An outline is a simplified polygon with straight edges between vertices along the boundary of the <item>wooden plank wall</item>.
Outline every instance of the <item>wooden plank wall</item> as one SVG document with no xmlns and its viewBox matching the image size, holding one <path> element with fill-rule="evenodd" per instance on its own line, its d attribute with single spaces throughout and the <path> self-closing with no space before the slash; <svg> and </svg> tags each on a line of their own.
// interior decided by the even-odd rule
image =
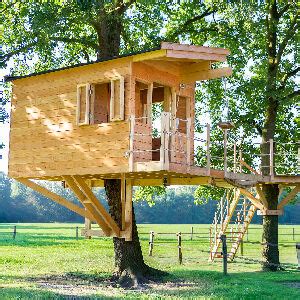
<svg viewBox="0 0 300 300">
<path fill-rule="evenodd" d="M 87 83 L 97 83 L 109 80 L 118 74 L 125 76 L 125 102 L 129 103 L 131 81 L 130 74 L 130 60 L 127 58 L 60 71 L 22 79 L 14 81 L 11 118 L 9 173 L 9 177 L 32 177 L 68 175 L 101 174 L 105 173 L 124 172 L 128 171 L 128 159 L 124 157 L 124 152 L 129 149 L 129 122 L 116 122 L 107 124 L 76 126 L 77 85 Z M 129 106 L 125 104 L 125 121 L 129 115 Z"/>
</svg>

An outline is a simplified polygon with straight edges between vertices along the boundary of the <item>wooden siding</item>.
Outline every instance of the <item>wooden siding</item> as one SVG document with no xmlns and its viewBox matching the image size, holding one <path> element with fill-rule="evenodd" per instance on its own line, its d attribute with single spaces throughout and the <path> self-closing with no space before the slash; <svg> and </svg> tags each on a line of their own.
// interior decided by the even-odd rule
<svg viewBox="0 0 300 300">
<path fill-rule="evenodd" d="M 125 156 L 125 152 L 129 150 L 129 125 L 127 121 L 78 126 L 76 124 L 77 92 L 77 85 L 88 83 L 100 83 L 120 75 L 125 76 L 125 102 L 129 103 L 130 91 L 130 63 L 127 59 L 92 65 L 22 79 L 14 81 L 12 105 L 10 141 L 9 168 L 9 176 L 14 178 L 21 177 L 33 177 L 71 175 L 100 174 L 124 172 L 128 172 L 128 160 Z M 129 116 L 128 105 L 125 105 L 125 119 Z"/>
</svg>

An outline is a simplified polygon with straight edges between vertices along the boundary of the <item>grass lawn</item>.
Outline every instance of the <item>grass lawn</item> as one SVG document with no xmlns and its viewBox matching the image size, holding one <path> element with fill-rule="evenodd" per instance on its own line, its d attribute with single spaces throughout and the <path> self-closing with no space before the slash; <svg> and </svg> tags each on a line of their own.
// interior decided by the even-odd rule
<svg viewBox="0 0 300 300">
<path fill-rule="evenodd" d="M 179 266 L 177 258 L 177 243 L 175 233 L 179 231 L 189 233 L 192 225 L 162 225 L 144 224 L 139 226 L 140 236 L 145 259 L 149 265 L 165 270 L 171 275 L 162 283 L 151 283 L 140 290 L 126 290 L 110 285 L 108 280 L 113 270 L 113 246 L 110 238 L 94 238 L 87 240 L 81 237 L 76 241 L 75 234 L 75 227 L 83 224 L 62 224 L 58 223 L 44 224 L 17 224 L 17 235 L 15 240 L 12 239 L 12 224 L 0 224 L 0 299 L 120 299 L 127 298 L 131 299 L 192 298 L 227 299 L 300 299 L 300 271 L 283 271 L 271 273 L 260 272 L 260 263 L 251 263 L 244 260 L 238 259 L 228 265 L 228 276 L 223 277 L 221 260 L 213 263 L 208 262 L 208 225 L 194 225 L 194 239 L 190 241 L 190 234 L 183 235 L 182 249 L 183 253 L 183 264 Z M 297 265 L 296 249 L 292 234 L 293 227 L 296 233 L 294 239 L 300 240 L 300 226 L 281 226 L 280 231 L 280 243 L 284 244 L 280 249 L 281 262 Z M 244 243 L 244 256 L 249 258 L 260 259 L 260 245 Z M 253 242 L 261 239 L 261 226 L 253 225 L 249 232 L 248 240 Z M 152 258 L 148 256 L 148 239 L 150 230 L 156 231 L 153 254 Z M 167 232 L 171 234 L 158 234 Z"/>
</svg>

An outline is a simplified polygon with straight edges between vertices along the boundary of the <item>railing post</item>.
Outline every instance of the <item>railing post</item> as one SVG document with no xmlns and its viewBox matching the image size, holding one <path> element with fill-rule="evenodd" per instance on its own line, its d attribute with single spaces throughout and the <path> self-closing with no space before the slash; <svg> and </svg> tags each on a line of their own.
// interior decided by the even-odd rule
<svg viewBox="0 0 300 300">
<path fill-rule="evenodd" d="M 226 235 L 221 235 L 222 247 L 223 264 L 223 274 L 226 275 L 227 275 L 227 248 L 226 239 Z"/>
<path fill-rule="evenodd" d="M 187 163 L 188 169 L 191 165 L 191 133 L 191 118 L 188 118 L 187 120 L 186 127 L 187 131 L 186 136 L 186 151 L 187 159 Z"/>
<path fill-rule="evenodd" d="M 243 256 L 243 239 L 240 239 L 240 255 Z"/>
<path fill-rule="evenodd" d="M 130 117 L 130 134 L 129 147 L 130 145 L 129 154 L 129 172 L 133 172 L 134 166 L 134 141 L 135 123 L 135 118 L 132 114 Z"/>
<path fill-rule="evenodd" d="M 179 264 L 182 264 L 182 243 L 181 232 L 179 232 L 178 234 L 177 232 L 178 246 L 178 256 Z"/>
<path fill-rule="evenodd" d="M 149 256 L 152 256 L 153 252 L 154 242 L 154 231 L 150 231 L 149 242 Z"/>
<path fill-rule="evenodd" d="M 207 123 L 207 141 L 206 150 L 207 164 L 206 166 L 207 172 L 208 177 L 210 174 L 211 163 L 210 146 L 210 124 Z"/>
<path fill-rule="evenodd" d="M 170 155 L 169 151 L 170 151 L 169 145 L 170 141 L 170 114 L 169 112 L 165 112 L 165 142 L 164 147 L 165 145 L 164 152 L 164 163 L 166 171 L 168 168 L 169 170 L 169 159 Z"/>
<path fill-rule="evenodd" d="M 224 129 L 224 173 L 226 176 L 227 170 L 227 129 Z"/>
<path fill-rule="evenodd" d="M 270 146 L 270 176 L 273 177 L 274 175 L 274 144 L 273 139 L 271 139 L 269 140 Z"/>
</svg>

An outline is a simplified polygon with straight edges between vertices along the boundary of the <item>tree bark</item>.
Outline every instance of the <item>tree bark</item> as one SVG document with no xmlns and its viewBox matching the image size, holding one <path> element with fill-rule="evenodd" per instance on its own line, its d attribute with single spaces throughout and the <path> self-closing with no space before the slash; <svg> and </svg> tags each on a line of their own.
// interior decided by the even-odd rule
<svg viewBox="0 0 300 300">
<path fill-rule="evenodd" d="M 278 65 L 276 60 L 277 30 L 278 20 L 279 16 L 277 10 L 277 5 L 276 0 L 267 0 L 267 15 L 266 19 L 267 33 L 266 45 L 268 56 L 267 83 L 266 84 L 266 99 L 267 107 L 264 125 L 262 132 L 261 157 L 262 165 L 262 174 L 266 176 L 270 175 L 270 139 L 274 139 L 276 126 L 276 121 L 278 109 L 278 101 L 275 96 L 276 92 L 276 84 Z M 268 215 L 263 217 L 263 245 L 262 254 L 264 261 L 263 270 L 269 270 L 274 271 L 278 270 L 279 260 L 278 233 L 278 216 L 270 216 Z M 276 210 L 277 208 L 279 193 L 278 185 L 272 184 L 274 185 L 262 184 L 262 189 L 268 205 L 267 209 Z M 276 148 L 274 147 L 274 153 Z"/>
<path fill-rule="evenodd" d="M 145 282 L 149 279 L 155 280 L 158 277 L 162 276 L 166 273 L 152 268 L 145 264 L 139 240 L 135 217 L 134 210 L 133 208 L 132 233 L 132 241 L 125 241 L 125 239 L 115 237 L 113 238 L 115 259 L 115 270 L 113 276 L 113 280 L 117 281 L 124 286 L 128 287 L 135 286 Z M 121 180 L 117 179 L 106 179 L 104 184 L 108 200 L 109 210 L 110 213 L 121 229 L 122 219 L 121 194 Z"/>
</svg>

